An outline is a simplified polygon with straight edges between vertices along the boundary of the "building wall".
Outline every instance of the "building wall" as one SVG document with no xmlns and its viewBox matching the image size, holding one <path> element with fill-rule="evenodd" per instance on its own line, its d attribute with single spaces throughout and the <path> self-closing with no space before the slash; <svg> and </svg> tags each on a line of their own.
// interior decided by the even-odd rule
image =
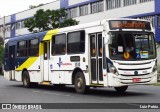
<svg viewBox="0 0 160 112">
<path fill-rule="evenodd" d="M 140 3 L 140 0 L 136 0 L 137 2 L 137 3 L 133 5 L 134 4 L 124 6 L 123 4 L 123 0 L 120 0 L 121 4 L 122 5 L 118 8 L 115 8 L 108 10 L 107 8 L 107 4 L 106 0 L 58 0 L 56 1 L 30 10 L 26 10 L 12 15 L 6 17 L 6 21 L 5 19 L 6 24 L 11 24 L 11 26 L 8 26 L 10 30 L 7 30 L 6 33 L 5 37 L 11 37 L 26 34 L 31 33 L 26 29 L 28 28 L 17 28 L 17 24 L 21 25 L 24 20 L 31 17 L 35 14 L 37 10 L 42 9 L 46 10 L 47 9 L 58 9 L 64 7 L 68 10 L 68 14 L 71 15 L 70 10 L 72 10 L 72 8 L 76 8 L 77 12 L 76 11 L 76 15 L 74 18 L 78 21 L 80 21 L 80 24 L 89 22 L 96 21 L 109 18 L 125 17 L 129 17 L 131 16 L 144 14 L 149 13 L 154 13 L 155 11 L 155 3 L 153 2 L 158 2 L 158 0 L 154 1 L 147 0 L 150 2 L 148 2 Z M 102 8 L 103 6 L 103 10 L 102 12 L 92 13 L 91 8 L 92 10 L 91 5 L 94 3 L 99 1 L 103 1 L 104 2 Z M 84 5 L 87 5 L 88 9 L 87 11 L 88 11 L 87 15 L 81 16 L 80 15 L 80 7 Z M 0 27 L 4 26 L 3 25 L 3 18 L 0 18 Z M 1 33 L 0 31 L 0 35 L 3 35 L 2 31 Z M 158 30 L 155 31 L 159 34 Z M 113 1 L 115 0 L 110 0 Z M 116 5 L 114 6 L 116 7 Z"/>
<path fill-rule="evenodd" d="M 69 1 L 69 6 L 70 6 L 84 2 L 90 1 L 92 0 L 69 0 L 68 3 Z"/>
<path fill-rule="evenodd" d="M 55 9 L 60 9 L 60 1 L 58 0 L 54 2 L 51 2 L 51 3 L 35 8 L 30 10 L 26 10 L 15 14 L 10 15 L 6 17 L 5 18 L 6 28 L 8 24 L 12 25 L 7 29 L 9 30 L 6 30 L 5 37 L 12 37 L 16 36 L 30 33 L 27 28 L 21 28 L 21 26 L 17 30 L 16 25 L 18 23 L 21 25 L 24 20 L 29 18 L 33 17 L 33 16 L 36 12 L 37 10 L 42 9 L 46 10 L 48 9 L 52 9 L 57 10 Z M 0 29 L 2 29 L 4 21 L 4 18 L 0 18 Z M 1 30 L 0 35 L 3 36 L 3 32 Z"/>
<path fill-rule="evenodd" d="M 85 23 L 93 21 L 98 21 L 98 20 L 111 18 L 124 17 L 135 15 L 137 15 L 141 14 L 154 12 L 154 1 L 150 1 L 152 2 L 141 3 L 143 4 L 138 4 L 130 6 L 122 7 L 109 10 L 106 10 L 102 12 L 91 14 L 83 16 L 75 17 L 76 20 L 80 21 L 80 23 Z M 148 7 L 149 5 L 149 9 Z"/>
</svg>

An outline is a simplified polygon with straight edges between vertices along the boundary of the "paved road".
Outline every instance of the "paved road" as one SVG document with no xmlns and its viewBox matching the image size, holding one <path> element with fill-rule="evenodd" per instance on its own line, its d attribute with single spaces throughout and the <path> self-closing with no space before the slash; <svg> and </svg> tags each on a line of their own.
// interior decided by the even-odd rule
<svg viewBox="0 0 160 112">
<path fill-rule="evenodd" d="M 148 86 L 144 85 L 138 86 L 130 86 L 125 94 L 121 95 L 117 94 L 114 90 L 114 88 L 91 88 L 91 89 L 88 94 L 84 95 L 76 94 L 74 88 L 71 86 L 67 86 L 66 88 L 58 90 L 56 89 L 52 86 L 41 86 L 43 85 L 33 88 L 28 88 L 30 89 L 23 88 L 22 83 L 23 82 L 8 81 L 1 76 L 0 77 L 0 103 L 123 103 L 127 104 L 134 103 L 160 103 L 160 86 Z M 74 111 L 79 112 L 83 111 L 96 112 L 102 111 L 105 112 L 116 112 L 114 111 L 123 112 L 133 112 L 131 111 L 141 112 L 142 110 L 143 109 L 131 110 L 126 109 L 122 110 L 121 109 L 111 110 L 113 109 L 107 110 L 102 109 L 100 110 L 90 110 L 92 109 L 86 110 L 79 110 L 81 109 L 75 110 L 71 109 L 73 110 L 61 109 L 63 110 L 45 110 L 48 111 L 64 112 L 63 111 L 67 112 Z M 143 111 L 147 112 L 151 112 L 152 111 L 157 112 L 160 110 L 152 109 L 146 109 Z M 9 110 L 12 112 L 17 112 L 17 110 Z M 0 112 L 2 111 L 1 109 Z M 39 111 L 38 109 L 37 112 Z"/>
</svg>

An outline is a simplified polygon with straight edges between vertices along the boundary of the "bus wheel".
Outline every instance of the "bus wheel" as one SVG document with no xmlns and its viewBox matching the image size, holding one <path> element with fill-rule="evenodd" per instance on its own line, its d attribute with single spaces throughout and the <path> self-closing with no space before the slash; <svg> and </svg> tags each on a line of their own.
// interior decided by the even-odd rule
<svg viewBox="0 0 160 112">
<path fill-rule="evenodd" d="M 29 88 L 31 84 L 30 81 L 29 75 L 27 71 L 24 71 L 22 76 L 24 77 L 22 77 L 23 85 L 25 88 Z"/>
<path fill-rule="evenodd" d="M 86 86 L 85 78 L 82 72 L 77 72 L 74 80 L 75 89 L 77 93 L 82 94 L 86 93 L 86 91 L 87 91 L 89 87 Z"/>
<path fill-rule="evenodd" d="M 115 87 L 116 92 L 121 93 L 123 93 L 127 90 L 128 86 L 123 86 L 121 87 Z"/>
</svg>

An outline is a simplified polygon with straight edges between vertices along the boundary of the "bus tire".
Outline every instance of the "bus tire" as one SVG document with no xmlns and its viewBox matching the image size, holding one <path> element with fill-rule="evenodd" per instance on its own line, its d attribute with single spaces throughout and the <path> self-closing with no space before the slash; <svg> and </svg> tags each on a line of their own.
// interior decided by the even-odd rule
<svg viewBox="0 0 160 112">
<path fill-rule="evenodd" d="M 89 87 L 86 86 L 86 83 L 85 78 L 82 72 L 77 72 L 74 80 L 75 89 L 77 93 L 82 94 L 86 93 Z"/>
<path fill-rule="evenodd" d="M 29 88 L 31 85 L 29 75 L 27 71 L 23 71 L 22 77 L 23 85 L 25 88 Z"/>
<path fill-rule="evenodd" d="M 114 87 L 116 91 L 116 92 L 121 93 L 123 93 L 127 90 L 128 86 L 124 86 L 120 87 Z"/>
</svg>

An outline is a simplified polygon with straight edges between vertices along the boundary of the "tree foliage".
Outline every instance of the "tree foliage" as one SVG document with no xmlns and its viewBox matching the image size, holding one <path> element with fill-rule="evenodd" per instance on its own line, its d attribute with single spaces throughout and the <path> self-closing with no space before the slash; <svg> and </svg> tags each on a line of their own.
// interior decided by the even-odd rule
<svg viewBox="0 0 160 112">
<path fill-rule="evenodd" d="M 71 18 L 67 18 L 67 14 L 64 8 L 57 10 L 49 10 L 49 9 L 45 11 L 42 9 L 38 10 L 34 16 L 33 18 L 30 18 L 24 22 L 25 27 L 27 27 L 30 32 L 37 32 L 46 31 L 51 29 L 60 28 L 68 26 L 77 25 L 79 22 Z"/>
</svg>

